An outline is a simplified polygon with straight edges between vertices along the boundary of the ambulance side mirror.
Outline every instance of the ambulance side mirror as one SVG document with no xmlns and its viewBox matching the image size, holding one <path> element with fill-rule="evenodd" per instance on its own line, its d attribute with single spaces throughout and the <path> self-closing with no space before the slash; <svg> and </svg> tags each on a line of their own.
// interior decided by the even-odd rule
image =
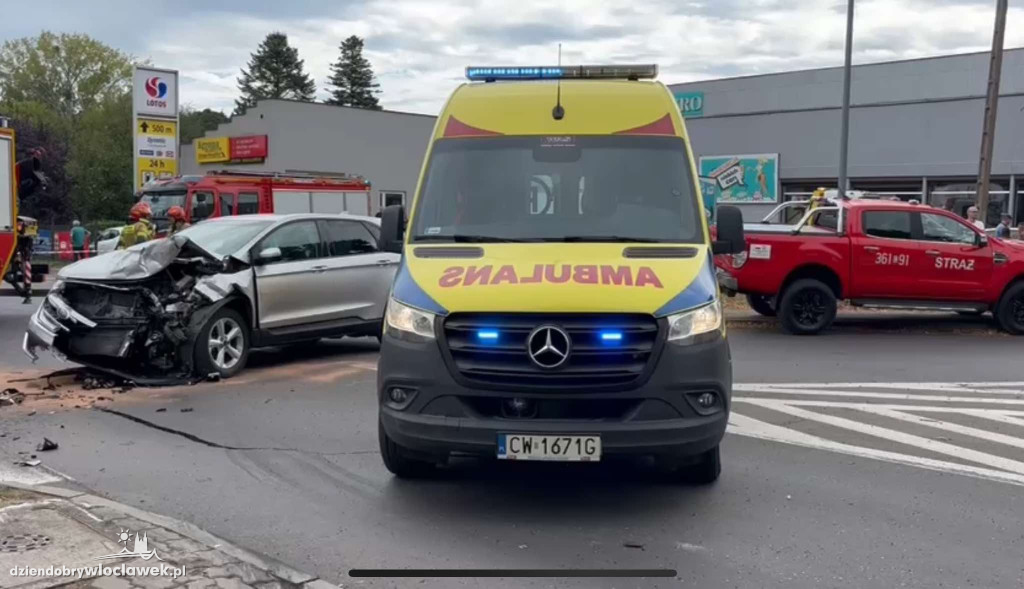
<svg viewBox="0 0 1024 589">
<path fill-rule="evenodd" d="M 403 205 L 392 205 L 384 208 L 381 214 L 381 249 L 386 252 L 402 254 L 404 236 L 405 214 Z"/>
<path fill-rule="evenodd" d="M 726 205 L 717 207 L 717 238 L 712 245 L 712 254 L 731 254 L 744 252 L 746 248 L 742 214 L 738 207 Z"/>
</svg>

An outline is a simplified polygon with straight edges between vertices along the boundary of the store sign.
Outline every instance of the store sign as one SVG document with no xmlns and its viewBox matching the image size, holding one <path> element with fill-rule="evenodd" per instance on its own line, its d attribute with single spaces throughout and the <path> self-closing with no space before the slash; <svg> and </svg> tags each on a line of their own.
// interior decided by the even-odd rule
<svg viewBox="0 0 1024 589">
<path fill-rule="evenodd" d="M 674 97 L 677 103 L 681 113 L 686 118 L 698 118 L 703 116 L 704 98 L 704 93 L 699 91 L 697 92 L 678 92 L 674 93 Z"/>
<path fill-rule="evenodd" d="M 216 137 L 214 138 L 196 138 L 193 143 L 195 148 L 196 162 L 199 164 L 225 162 L 231 160 L 230 151 L 230 142 L 228 137 Z"/>
<path fill-rule="evenodd" d="M 232 160 L 264 160 L 268 155 L 268 138 L 265 134 L 252 136 L 234 137 L 230 138 L 230 154 Z"/>
<path fill-rule="evenodd" d="M 752 155 L 732 155 L 699 157 L 699 176 L 705 204 L 714 203 L 774 203 L 779 201 L 779 171 L 778 154 L 756 154 Z"/>
</svg>

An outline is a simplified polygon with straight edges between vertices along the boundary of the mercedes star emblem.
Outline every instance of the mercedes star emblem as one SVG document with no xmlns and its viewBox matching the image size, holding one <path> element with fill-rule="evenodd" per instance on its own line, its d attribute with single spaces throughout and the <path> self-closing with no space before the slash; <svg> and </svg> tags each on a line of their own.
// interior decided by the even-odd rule
<svg viewBox="0 0 1024 589">
<path fill-rule="evenodd" d="M 545 369 L 552 369 L 561 365 L 568 359 L 571 348 L 571 341 L 568 334 L 561 328 L 549 325 L 543 325 L 533 330 L 530 334 L 527 341 L 527 349 L 530 359 L 538 366 Z"/>
</svg>

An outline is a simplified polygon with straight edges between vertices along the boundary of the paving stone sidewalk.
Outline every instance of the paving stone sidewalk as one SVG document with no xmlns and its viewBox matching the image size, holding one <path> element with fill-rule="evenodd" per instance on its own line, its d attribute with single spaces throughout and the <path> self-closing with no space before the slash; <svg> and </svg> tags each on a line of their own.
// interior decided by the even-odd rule
<svg viewBox="0 0 1024 589">
<path fill-rule="evenodd" d="M 33 486 L 7 482 L 0 486 L 0 589 L 48 589 L 54 587 L 84 589 L 339 589 L 336 586 L 215 537 L 188 523 L 151 513 L 83 492 L 64 488 L 38 485 Z M 119 567 L 166 567 L 169 574 L 162 576 L 106 576 L 94 567 Z M 29 568 L 44 569 L 48 567 L 83 570 L 82 576 L 19 576 Z M 138 557 L 98 560 L 100 556 L 117 554 L 126 549 L 135 552 L 156 553 L 149 560 Z M 136 533 L 142 542 L 135 544 Z"/>
</svg>

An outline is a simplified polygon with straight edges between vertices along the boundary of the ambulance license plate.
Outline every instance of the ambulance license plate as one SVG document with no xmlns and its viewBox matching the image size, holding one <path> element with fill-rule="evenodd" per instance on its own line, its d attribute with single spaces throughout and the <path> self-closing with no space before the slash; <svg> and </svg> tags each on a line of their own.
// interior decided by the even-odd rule
<svg viewBox="0 0 1024 589">
<path fill-rule="evenodd" d="M 594 435 L 541 435 L 519 434 L 498 434 L 498 448 L 497 455 L 498 459 L 581 462 L 595 462 L 601 459 L 601 443 L 600 436 Z"/>
</svg>

